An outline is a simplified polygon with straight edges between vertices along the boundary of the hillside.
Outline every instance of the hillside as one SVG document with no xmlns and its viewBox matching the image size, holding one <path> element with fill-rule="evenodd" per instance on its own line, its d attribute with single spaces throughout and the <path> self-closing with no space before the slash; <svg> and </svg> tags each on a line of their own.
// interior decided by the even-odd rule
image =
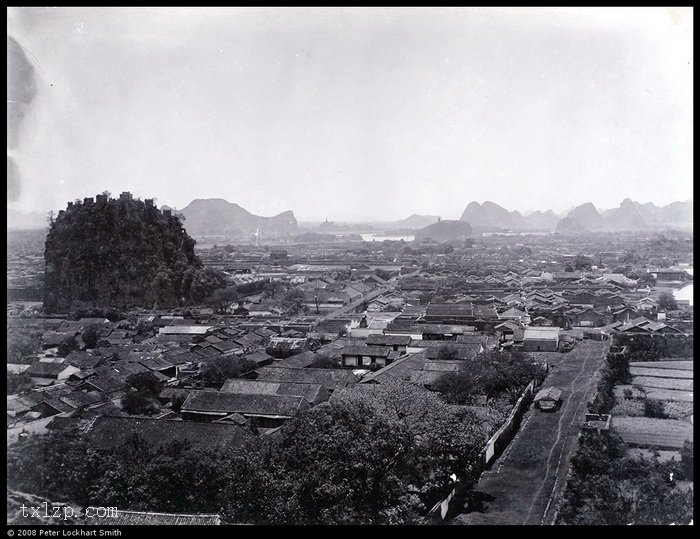
<svg viewBox="0 0 700 539">
<path fill-rule="evenodd" d="M 415 236 L 416 241 L 431 239 L 439 242 L 454 241 L 462 241 L 468 238 L 472 235 L 472 228 L 468 223 L 457 220 L 442 220 L 438 222 L 416 231 Z"/>
<path fill-rule="evenodd" d="M 420 229 L 435 223 L 439 220 L 438 216 L 426 215 L 413 214 L 407 218 L 391 223 L 391 228 L 404 229 Z"/>
<path fill-rule="evenodd" d="M 195 199 L 178 213 L 185 217 L 185 226 L 189 234 L 198 235 L 215 234 L 254 235 L 259 229 L 260 233 L 271 235 L 296 233 L 297 229 L 297 221 L 292 211 L 286 211 L 272 217 L 263 217 L 252 214 L 237 204 L 229 202 L 223 199 Z"/>
<path fill-rule="evenodd" d="M 589 233 L 590 231 L 577 220 L 570 217 L 566 217 L 557 224 L 555 231 L 556 234 L 567 235 L 575 235 Z"/>
<path fill-rule="evenodd" d="M 117 200 L 99 194 L 96 201 L 88 197 L 81 203 L 68 203 L 66 210 L 61 210 L 50 228 L 45 244 L 45 276 L 44 307 L 49 312 L 64 312 L 76 306 L 93 306 L 122 308 L 140 306 L 151 308 L 156 304 L 161 308 L 200 302 L 215 289 L 226 284 L 214 272 L 205 270 L 194 252 L 195 241 L 186 233 L 179 218 L 156 208 L 152 200 L 133 200 L 130 194 L 125 193 Z"/>
</svg>

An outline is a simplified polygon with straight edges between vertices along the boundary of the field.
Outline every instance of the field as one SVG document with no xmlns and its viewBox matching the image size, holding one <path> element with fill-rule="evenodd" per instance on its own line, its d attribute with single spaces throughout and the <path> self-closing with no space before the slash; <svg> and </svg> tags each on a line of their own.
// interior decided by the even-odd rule
<svg viewBox="0 0 700 539">
<path fill-rule="evenodd" d="M 622 438 L 626 443 L 637 445 L 676 449 L 682 448 L 685 440 L 693 441 L 693 425 L 686 421 L 679 420 L 638 417 L 614 417 L 613 422 L 613 428 Z"/>
<path fill-rule="evenodd" d="M 664 378 L 672 378 L 693 379 L 693 370 L 668 369 L 664 368 L 657 368 L 637 367 L 633 362 L 630 366 L 630 374 L 633 376 L 648 376 Z"/>
<path fill-rule="evenodd" d="M 663 389 L 650 389 L 646 394 L 646 398 L 654 400 L 684 402 L 693 403 L 693 391 L 682 391 Z"/>
<path fill-rule="evenodd" d="M 693 379 L 664 378 L 645 376 L 637 376 L 632 379 L 632 384 L 636 386 L 641 386 L 646 389 L 648 388 L 669 389 L 683 391 L 693 391 Z"/>
<path fill-rule="evenodd" d="M 632 362 L 630 366 L 633 367 L 643 367 L 661 369 L 676 369 L 693 371 L 693 360 L 662 360 L 658 361 L 644 362 Z"/>
</svg>

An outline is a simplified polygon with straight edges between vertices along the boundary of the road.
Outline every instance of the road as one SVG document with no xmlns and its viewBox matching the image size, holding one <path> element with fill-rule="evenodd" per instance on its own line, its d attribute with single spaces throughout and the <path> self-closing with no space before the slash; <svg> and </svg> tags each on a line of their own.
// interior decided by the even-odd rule
<svg viewBox="0 0 700 539">
<path fill-rule="evenodd" d="M 519 431 L 504 453 L 497 460 L 488 471 L 484 472 L 476 488 L 482 502 L 481 507 L 455 516 L 454 524 L 503 525 L 528 525 L 553 524 L 556 514 L 556 509 L 563 493 L 571 458 L 576 449 L 579 432 L 587 411 L 586 403 L 592 399 L 596 386 L 595 374 L 601 365 L 609 346 L 609 341 L 601 342 L 585 340 L 563 357 L 562 361 L 552 370 L 545 381 L 544 386 L 554 385 L 562 390 L 562 405 L 555 413 L 542 412 L 531 407 L 524 417 Z"/>
</svg>

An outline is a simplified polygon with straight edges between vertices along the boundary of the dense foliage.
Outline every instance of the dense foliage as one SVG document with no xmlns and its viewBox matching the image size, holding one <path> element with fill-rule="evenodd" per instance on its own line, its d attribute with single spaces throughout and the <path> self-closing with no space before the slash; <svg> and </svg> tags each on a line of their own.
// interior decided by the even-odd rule
<svg viewBox="0 0 700 539">
<path fill-rule="evenodd" d="M 204 269 L 194 252 L 194 240 L 185 232 L 179 217 L 166 215 L 154 207 L 138 200 L 124 199 L 114 200 L 101 195 L 96 202 L 82 203 L 77 201 L 59 214 L 51 225 L 45 244 L 45 280 L 44 305 L 47 311 L 65 311 L 81 304 L 118 307 L 151 306 L 167 307 L 200 302 L 215 289 L 224 286 L 224 280 L 215 272 Z"/>
<path fill-rule="evenodd" d="M 629 367 L 630 355 L 630 348 L 618 345 L 618 336 L 615 336 L 615 345 L 612 346 L 600 371 L 596 392 L 593 399 L 588 407 L 590 412 L 595 413 L 609 413 L 612 409 L 615 403 L 615 398 L 613 392 L 615 385 L 629 383 L 630 379 Z"/>
<path fill-rule="evenodd" d="M 529 360 L 524 354 L 515 352 L 488 351 L 471 360 L 465 360 L 460 371 L 444 373 L 434 386 L 435 390 L 443 394 L 447 402 L 454 404 L 471 404 L 477 396 L 484 395 L 489 399 L 505 396 L 514 404 L 523 390 L 534 379 L 543 377 L 545 372 L 542 366 Z M 450 359 L 449 350 L 441 348 L 438 352 L 438 357 L 442 359 Z"/>
<path fill-rule="evenodd" d="M 149 447 L 137 436 L 116 449 L 98 452 L 90 444 L 89 437 L 52 434 L 22 439 L 8 449 L 8 486 L 53 500 L 152 511 L 222 514 L 228 522 L 265 524 L 362 523 L 420 523 L 430 508 L 454 487 L 449 475 L 455 473 L 466 494 L 471 491 L 480 474 L 479 453 L 487 435 L 470 413 L 446 405 L 438 395 L 404 382 L 391 383 L 338 392 L 331 400 L 295 418 L 280 431 L 277 443 L 258 436 L 249 447 L 228 451 L 195 449 L 186 444 L 171 441 L 160 448 Z"/>
<path fill-rule="evenodd" d="M 693 517 L 693 490 L 688 491 L 674 488 L 676 480 L 692 479 L 692 475 L 688 476 L 686 468 L 676 461 L 661 463 L 655 455 L 647 458 L 626 456 L 623 442 L 615 436 L 609 437 L 586 431 L 579 439 L 579 447 L 572 460 L 572 474 L 568 482 L 563 505 L 558 514 L 559 524 L 595 525 L 648 524 L 688 524 Z"/>
<path fill-rule="evenodd" d="M 256 363 L 247 359 L 238 357 L 217 357 L 208 361 L 202 371 L 201 376 L 205 383 L 214 386 L 220 386 L 228 379 L 240 377 L 243 374 L 251 371 L 257 366 Z"/>
<path fill-rule="evenodd" d="M 627 335 L 621 334 L 615 336 L 615 344 L 621 346 L 626 346 L 630 352 L 630 361 L 652 361 L 657 360 L 663 357 L 674 358 L 692 358 L 694 355 L 694 342 L 693 335 L 673 334 L 652 335 L 638 334 Z"/>
</svg>

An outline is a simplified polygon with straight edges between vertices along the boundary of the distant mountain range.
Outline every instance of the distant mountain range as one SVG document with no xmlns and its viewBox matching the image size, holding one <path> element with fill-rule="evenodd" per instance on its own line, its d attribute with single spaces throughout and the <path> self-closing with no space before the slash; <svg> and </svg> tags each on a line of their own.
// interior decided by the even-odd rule
<svg viewBox="0 0 700 539">
<path fill-rule="evenodd" d="M 693 201 L 675 202 L 659 208 L 652 203 L 641 204 L 626 197 L 618 208 L 600 211 L 589 201 L 570 210 L 561 220 L 550 210 L 543 212 L 538 211 L 523 215 L 516 211 L 510 211 L 490 201 L 482 203 L 472 202 L 464 209 L 461 220 L 467 222 L 477 231 L 501 230 L 526 231 L 530 230 L 555 231 L 568 234 L 603 231 L 634 231 L 675 228 L 693 228 Z"/>
<path fill-rule="evenodd" d="M 584 203 L 558 216 L 551 210 L 530 212 L 525 214 L 508 210 L 489 200 L 483 203 L 469 202 L 459 221 L 467 223 L 476 234 L 487 231 L 553 231 L 566 234 L 606 231 L 632 231 L 668 229 L 691 229 L 693 225 L 693 201 L 676 202 L 659 207 L 651 203 L 640 204 L 626 197 L 617 209 L 599 210 L 590 202 Z M 190 234 L 198 235 L 217 234 L 251 235 L 257 233 L 272 235 L 297 233 L 299 229 L 293 211 L 286 211 L 272 217 L 262 217 L 251 213 L 237 204 L 221 199 L 195 199 L 182 210 L 173 210 L 185 217 L 185 227 Z M 36 212 L 24 213 L 7 208 L 7 229 L 39 229 L 47 227 L 47 213 Z M 438 216 L 413 214 L 406 218 L 389 224 L 389 228 L 420 231 L 438 223 Z M 455 225 L 447 224 L 430 230 L 456 230 Z M 160 209 L 173 209 L 162 205 Z M 443 220 L 442 224 L 455 221 Z"/>
<path fill-rule="evenodd" d="M 272 217 L 264 217 L 252 214 L 237 204 L 229 202 L 223 199 L 195 199 L 183 209 L 176 211 L 185 217 L 184 225 L 188 233 L 197 235 L 216 234 L 233 234 L 250 235 L 254 234 L 259 230 L 261 234 L 288 234 L 298 232 L 297 221 L 292 211 L 286 211 Z"/>
<path fill-rule="evenodd" d="M 471 202 L 465 209 L 460 220 L 468 222 L 472 227 L 482 229 L 534 230 L 553 230 L 559 219 L 551 210 L 533 212 L 525 216 L 516 211 L 509 211 L 495 203 L 487 201 L 481 205 L 476 202 Z"/>
</svg>

